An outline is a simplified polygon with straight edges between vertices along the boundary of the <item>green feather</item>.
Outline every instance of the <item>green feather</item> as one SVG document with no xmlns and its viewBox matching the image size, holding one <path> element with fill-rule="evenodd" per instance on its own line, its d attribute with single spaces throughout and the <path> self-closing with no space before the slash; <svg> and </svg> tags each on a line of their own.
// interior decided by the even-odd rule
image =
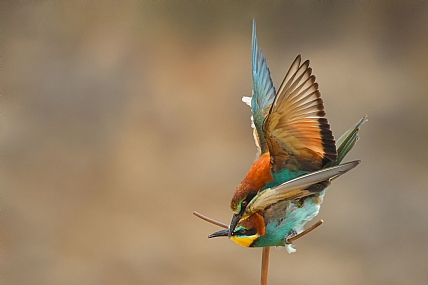
<svg viewBox="0 0 428 285">
<path fill-rule="evenodd" d="M 278 172 L 272 172 L 273 180 L 274 181 L 266 183 L 265 187 L 262 190 L 276 186 L 277 186 L 285 182 L 295 178 L 297 177 L 308 173 L 308 171 L 298 170 L 297 171 L 289 169 L 283 169 L 282 171 Z"/>
<path fill-rule="evenodd" d="M 347 154 L 353 147 L 355 145 L 359 138 L 358 134 L 360 126 L 368 120 L 366 114 L 364 117 L 359 120 L 356 124 L 347 131 L 338 139 L 336 143 L 337 147 L 337 152 L 338 154 L 337 159 L 338 160 L 329 162 L 323 167 L 326 168 L 334 166 L 339 165 L 344 158 Z"/>
</svg>

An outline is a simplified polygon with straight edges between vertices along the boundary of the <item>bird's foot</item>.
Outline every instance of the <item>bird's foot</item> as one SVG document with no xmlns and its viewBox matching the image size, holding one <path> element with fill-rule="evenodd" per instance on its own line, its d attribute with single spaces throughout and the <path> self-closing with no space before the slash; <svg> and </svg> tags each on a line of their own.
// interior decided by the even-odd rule
<svg viewBox="0 0 428 285">
<path fill-rule="evenodd" d="M 287 245 L 291 245 L 293 241 L 294 241 L 302 237 L 315 229 L 323 223 L 323 220 L 319 220 L 319 221 L 310 227 L 298 234 L 295 234 L 291 235 L 286 238 L 285 243 Z"/>
</svg>

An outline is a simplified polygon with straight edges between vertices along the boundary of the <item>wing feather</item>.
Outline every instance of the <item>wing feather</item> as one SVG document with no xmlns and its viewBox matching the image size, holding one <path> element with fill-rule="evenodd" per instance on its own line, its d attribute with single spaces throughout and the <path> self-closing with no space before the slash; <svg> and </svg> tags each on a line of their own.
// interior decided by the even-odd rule
<svg viewBox="0 0 428 285">
<path fill-rule="evenodd" d="M 358 140 L 359 138 L 359 134 L 360 126 L 365 123 L 368 119 L 367 120 L 367 115 L 365 115 L 353 126 L 342 135 L 337 141 L 337 148 L 338 156 L 336 161 L 327 163 L 325 167 L 329 167 L 334 166 L 340 164 L 340 163 L 347 154 L 354 146 Z"/>
<path fill-rule="evenodd" d="M 262 50 L 259 52 L 256 34 L 256 24 L 253 19 L 252 44 L 252 70 L 253 92 L 250 105 L 252 109 L 252 119 L 255 128 L 254 135 L 255 143 L 258 149 L 258 153 L 262 154 L 268 151 L 268 150 L 263 133 L 263 123 L 268 113 L 276 94 L 267 64 L 266 59 L 264 58 Z"/>
<path fill-rule="evenodd" d="M 301 56 L 299 55 L 292 64 L 284 79 L 272 104 L 263 126 L 263 134 L 271 156 L 272 168 L 274 172 L 280 171 L 285 168 L 298 169 L 310 171 L 320 170 L 327 161 L 332 161 L 336 160 L 337 155 L 334 138 L 330 129 L 330 125 L 325 117 L 324 104 L 318 89 L 318 85 L 307 60 L 301 64 Z"/>
<path fill-rule="evenodd" d="M 258 211 L 263 211 L 266 207 L 283 200 L 288 200 L 301 198 L 312 194 L 315 192 L 310 188 L 317 189 L 317 187 L 309 187 L 318 183 L 334 179 L 352 169 L 358 165 L 361 162 L 357 160 L 332 167 L 327 168 L 304 175 L 298 177 L 271 188 L 266 189 L 258 193 L 251 201 L 246 208 L 245 215 L 249 215 Z"/>
</svg>

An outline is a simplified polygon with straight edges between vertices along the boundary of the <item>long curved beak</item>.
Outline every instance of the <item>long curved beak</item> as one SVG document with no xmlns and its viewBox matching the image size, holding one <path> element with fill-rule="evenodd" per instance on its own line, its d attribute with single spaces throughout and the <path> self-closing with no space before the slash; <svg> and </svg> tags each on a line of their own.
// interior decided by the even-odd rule
<svg viewBox="0 0 428 285">
<path fill-rule="evenodd" d="M 229 232 L 228 237 L 230 238 L 238 223 L 242 217 L 242 212 L 238 214 L 234 214 L 231 221 L 229 228 Z"/>
<path fill-rule="evenodd" d="M 229 229 L 223 229 L 225 230 L 221 230 L 213 233 L 208 236 L 208 238 L 219 237 L 224 236 L 228 236 L 229 234 Z"/>
</svg>

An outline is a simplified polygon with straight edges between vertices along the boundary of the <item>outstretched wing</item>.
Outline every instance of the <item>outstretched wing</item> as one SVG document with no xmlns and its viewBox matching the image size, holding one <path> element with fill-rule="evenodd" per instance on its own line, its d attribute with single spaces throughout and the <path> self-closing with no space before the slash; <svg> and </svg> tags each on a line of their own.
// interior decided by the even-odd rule
<svg viewBox="0 0 428 285">
<path fill-rule="evenodd" d="M 263 210 L 269 206 L 283 200 L 292 200 L 304 197 L 323 190 L 329 183 L 326 184 L 325 181 L 329 182 L 330 181 L 347 172 L 357 166 L 361 162 L 357 160 L 350 162 L 313 172 L 296 178 L 283 183 L 277 186 L 260 191 L 251 201 L 248 205 L 245 211 L 245 216 L 249 215 L 255 212 Z M 317 183 L 321 183 L 321 187 L 317 187 Z"/>
<path fill-rule="evenodd" d="M 324 105 L 314 76 L 307 60 L 301 64 L 301 57 L 299 54 L 294 61 L 286 75 L 279 89 L 264 123 L 264 136 L 271 154 L 272 170 L 276 172 L 286 168 L 297 169 L 311 171 L 319 170 L 328 161 L 332 161 L 336 160 L 337 155 L 334 138 L 330 129 L 330 125 L 325 117 Z"/>
<path fill-rule="evenodd" d="M 251 106 L 253 115 L 252 119 L 255 127 L 254 132 L 254 137 L 256 145 L 259 149 L 259 153 L 263 154 L 268 150 L 263 133 L 263 123 L 266 116 L 275 97 L 275 90 L 270 76 L 270 72 L 267 66 L 266 60 L 263 55 L 262 50 L 258 51 L 258 45 L 256 35 L 256 25 L 255 20 L 253 20 L 252 43 L 252 70 L 253 92 L 251 99 L 245 96 L 242 100 Z"/>
</svg>

